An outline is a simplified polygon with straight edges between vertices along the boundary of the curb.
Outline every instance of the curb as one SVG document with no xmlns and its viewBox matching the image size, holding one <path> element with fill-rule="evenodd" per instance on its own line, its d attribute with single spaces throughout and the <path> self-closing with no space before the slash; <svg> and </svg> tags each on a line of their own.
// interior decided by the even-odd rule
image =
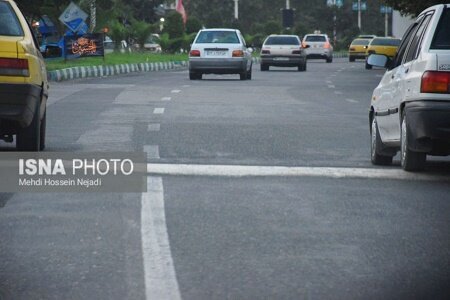
<svg viewBox="0 0 450 300">
<path fill-rule="evenodd" d="M 188 66 L 188 61 L 176 61 L 174 62 L 166 62 L 146 63 L 130 64 L 108 65 L 93 66 L 73 67 L 59 70 L 49 71 L 48 76 L 49 81 L 61 81 L 84 78 L 90 78 L 111 76 L 136 72 L 145 72 L 167 70 L 178 69 L 182 69 Z"/>
</svg>

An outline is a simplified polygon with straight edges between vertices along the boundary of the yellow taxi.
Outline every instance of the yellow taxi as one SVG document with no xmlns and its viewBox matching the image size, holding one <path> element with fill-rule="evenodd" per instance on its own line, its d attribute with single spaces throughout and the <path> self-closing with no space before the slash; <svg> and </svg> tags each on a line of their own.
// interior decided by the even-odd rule
<svg viewBox="0 0 450 300">
<path fill-rule="evenodd" d="M 13 142 L 13 136 L 16 136 L 16 148 L 20 151 L 37 151 L 45 149 L 46 107 L 48 92 L 47 74 L 44 60 L 39 50 L 38 44 L 27 22 L 14 1 L 10 0 L 0 0 L 0 139 L 9 142 Z"/>
<path fill-rule="evenodd" d="M 366 58 L 371 54 L 380 54 L 388 56 L 389 58 L 393 58 L 396 55 L 398 47 L 401 41 L 400 39 L 387 37 L 377 37 L 373 39 L 367 47 L 366 52 Z M 367 63 L 367 58 L 366 61 L 366 69 L 370 69 L 373 67 Z"/>
<path fill-rule="evenodd" d="M 366 57 L 366 51 L 367 47 L 371 41 L 371 39 L 368 39 L 358 38 L 354 40 L 353 40 L 349 47 L 348 53 L 349 59 L 350 62 L 354 62 L 357 59 L 365 59 Z"/>
</svg>

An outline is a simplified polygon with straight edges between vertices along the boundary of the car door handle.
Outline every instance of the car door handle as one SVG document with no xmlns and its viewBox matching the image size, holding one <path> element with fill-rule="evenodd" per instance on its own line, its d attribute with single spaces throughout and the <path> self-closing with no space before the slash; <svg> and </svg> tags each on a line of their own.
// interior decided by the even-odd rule
<svg viewBox="0 0 450 300">
<path fill-rule="evenodd" d="M 391 74 L 391 79 L 394 79 L 395 77 L 394 73 L 392 76 Z"/>
<path fill-rule="evenodd" d="M 409 72 L 409 68 L 408 67 L 405 71 L 405 75 L 406 74 Z"/>
</svg>

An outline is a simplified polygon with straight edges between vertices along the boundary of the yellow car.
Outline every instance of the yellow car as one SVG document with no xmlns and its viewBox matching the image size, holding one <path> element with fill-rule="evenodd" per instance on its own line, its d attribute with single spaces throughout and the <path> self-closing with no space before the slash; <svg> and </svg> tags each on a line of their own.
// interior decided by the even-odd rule
<svg viewBox="0 0 450 300">
<path fill-rule="evenodd" d="M 378 37 L 373 39 L 367 47 L 366 52 L 366 69 L 370 69 L 373 67 L 367 63 L 367 57 L 371 54 L 380 54 L 388 56 L 389 58 L 393 58 L 396 55 L 398 47 L 401 41 L 400 39 L 385 37 Z"/>
<path fill-rule="evenodd" d="M 44 60 L 39 50 L 38 44 L 26 20 L 13 0 L 0 0 L 0 139 L 9 142 L 13 142 L 13 136 L 16 135 L 16 148 L 20 151 L 36 151 L 43 150 L 45 146 L 46 108 L 48 93 L 48 87 L 47 74 Z"/>
<path fill-rule="evenodd" d="M 365 59 L 366 57 L 366 49 L 369 44 L 371 41 L 371 39 L 366 39 L 358 38 L 354 40 L 353 40 L 350 46 L 349 47 L 348 53 L 350 62 L 354 62 L 356 58 L 357 59 Z"/>
</svg>

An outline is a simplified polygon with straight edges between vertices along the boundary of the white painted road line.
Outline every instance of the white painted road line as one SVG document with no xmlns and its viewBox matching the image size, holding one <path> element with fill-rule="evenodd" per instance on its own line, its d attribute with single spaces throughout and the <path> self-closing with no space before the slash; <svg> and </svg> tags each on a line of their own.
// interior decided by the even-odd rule
<svg viewBox="0 0 450 300">
<path fill-rule="evenodd" d="M 344 100 L 348 101 L 346 102 L 353 103 L 359 103 L 359 101 L 352 99 L 348 98 Z"/>
<path fill-rule="evenodd" d="M 192 87 L 189 85 L 184 85 L 181 87 L 186 88 Z"/>
<path fill-rule="evenodd" d="M 148 131 L 160 131 L 160 124 L 149 124 L 148 127 Z"/>
<path fill-rule="evenodd" d="M 335 88 L 335 85 L 328 85 L 328 88 L 333 89 Z"/>
<path fill-rule="evenodd" d="M 332 84 L 333 82 L 329 80 L 327 80 L 326 83 L 328 84 Z"/>
<path fill-rule="evenodd" d="M 152 159 L 158 159 L 160 158 L 159 153 L 159 146 L 157 145 L 145 145 L 144 148 L 144 152 L 148 153 L 147 154 L 147 159 L 151 160 Z"/>
<path fill-rule="evenodd" d="M 153 112 L 155 114 L 163 114 L 165 110 L 165 108 L 155 108 Z"/>
<path fill-rule="evenodd" d="M 158 299 L 173 299 L 177 300 L 181 298 L 170 248 L 165 215 L 164 200 L 164 193 L 162 179 L 161 177 L 147 177 L 147 192 L 142 194 L 141 201 L 141 233 L 144 270 L 145 296 L 147 300 Z"/>
<path fill-rule="evenodd" d="M 173 176 L 207 176 L 230 177 L 312 177 L 339 178 L 385 179 L 402 180 L 437 181 L 450 181 L 450 177 L 419 173 L 409 173 L 399 169 L 391 169 L 385 168 L 381 169 L 371 168 L 349 168 L 327 167 L 292 167 L 270 166 L 220 165 L 173 164 L 165 164 L 147 163 L 147 173 L 160 176 L 166 175 Z"/>
<path fill-rule="evenodd" d="M 171 93 L 179 93 L 182 91 L 180 90 L 172 90 Z"/>
<path fill-rule="evenodd" d="M 333 92 L 337 95 L 341 95 L 344 94 L 340 91 L 335 91 Z"/>
<path fill-rule="evenodd" d="M 161 101 L 169 101 L 173 98 L 169 97 L 163 97 L 162 96 Z"/>
</svg>

